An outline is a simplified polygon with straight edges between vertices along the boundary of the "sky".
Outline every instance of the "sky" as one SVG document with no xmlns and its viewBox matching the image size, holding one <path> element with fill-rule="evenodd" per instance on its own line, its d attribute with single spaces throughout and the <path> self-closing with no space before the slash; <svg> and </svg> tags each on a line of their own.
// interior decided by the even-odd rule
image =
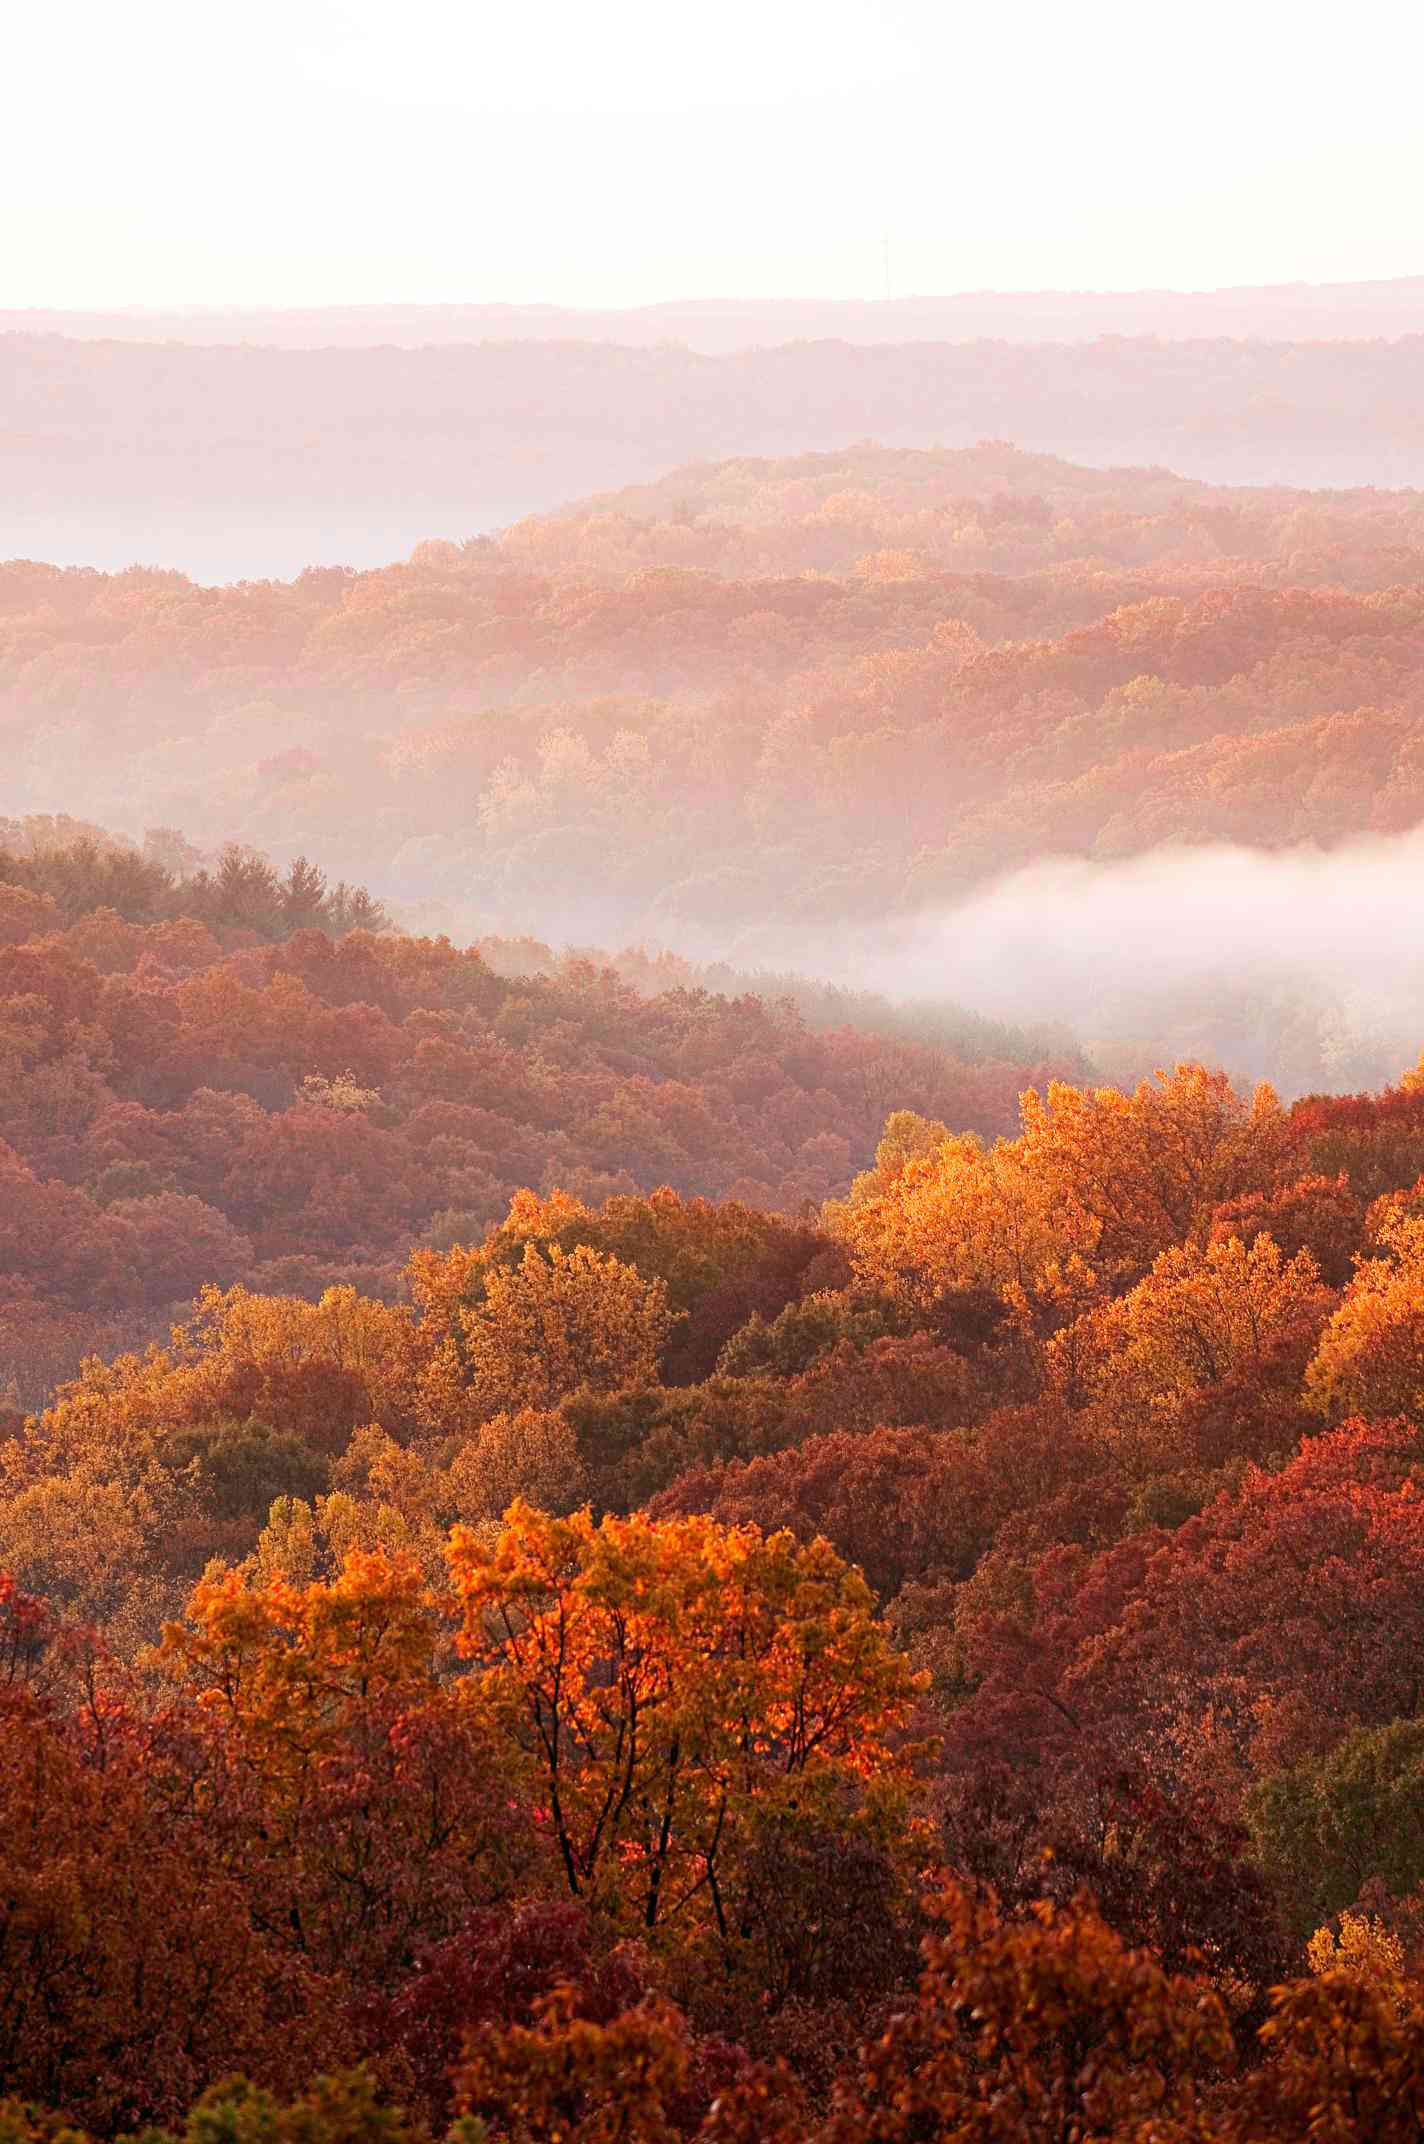
<svg viewBox="0 0 1424 2144">
<path fill-rule="evenodd" d="M 0 97 L 0 183 L 8 210 L 0 263 L 0 307 L 516 302 L 619 306 L 703 297 L 879 297 L 887 232 L 895 296 L 974 290 L 1180 288 L 1401 275 L 1424 271 L 1424 137 L 1417 116 L 1424 10 L 1378 0 L 1200 0 L 1190 9 L 1123 0 L 1008 0 L 967 8 L 947 0 L 598 0 L 258 0 L 227 8 L 186 0 L 12 0 Z"/>
</svg>

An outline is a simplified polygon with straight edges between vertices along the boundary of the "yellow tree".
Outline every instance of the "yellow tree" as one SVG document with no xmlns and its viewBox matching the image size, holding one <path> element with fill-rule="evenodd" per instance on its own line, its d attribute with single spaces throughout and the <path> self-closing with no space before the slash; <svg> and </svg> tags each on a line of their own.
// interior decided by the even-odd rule
<svg viewBox="0 0 1424 2144">
<path fill-rule="evenodd" d="M 294 1296 L 266 1296 L 242 1288 L 202 1290 L 190 1321 L 173 1328 L 168 1348 L 120 1356 L 111 1365 L 88 1359 L 78 1378 L 63 1386 L 40 1420 L 36 1443 L 57 1469 L 96 1459 L 127 1470 L 179 1427 L 256 1416 L 327 1450 L 341 1450 L 353 1430 L 375 1420 L 396 1431 L 409 1422 L 422 1349 L 411 1315 L 344 1286 L 328 1289 L 316 1305 Z"/>
<path fill-rule="evenodd" d="M 555 1242 L 540 1247 L 530 1242 L 516 1267 L 488 1266 L 482 1274 L 482 1300 L 453 1311 L 453 1330 L 436 1350 L 425 1378 L 425 1409 L 433 1427 L 471 1427 L 497 1413 L 548 1409 L 569 1393 L 586 1386 L 606 1391 L 656 1382 L 661 1352 L 674 1325 L 663 1282 L 643 1279 L 635 1267 L 583 1245 L 568 1252 Z"/>
<path fill-rule="evenodd" d="M 1412 1215 L 1402 1206 L 1385 1217 L 1380 1233 L 1386 1255 L 1360 1262 L 1339 1306 L 1326 1327 L 1306 1376 L 1306 1396 L 1312 1407 L 1332 1420 L 1352 1414 L 1419 1416 L 1424 1405 L 1424 1217 Z"/>
<path fill-rule="evenodd" d="M 914 1111 L 903 1109 L 892 1112 L 886 1119 L 872 1168 L 856 1176 L 844 1204 L 853 1207 L 864 1205 L 887 1191 L 910 1161 L 928 1156 L 954 1136 L 949 1126 L 940 1120 L 927 1118 Z"/>
<path fill-rule="evenodd" d="M 1109 1087 L 1083 1091 L 1062 1083 L 1051 1084 L 1044 1099 L 1031 1089 L 1022 1098 L 1023 1133 L 1019 1143 L 1025 1168 L 1040 1183 L 1042 1195 L 1072 1234 L 1091 1233 L 1097 1262 L 1116 1285 L 1143 1272 L 1160 1250 L 1180 1240 L 1206 1208 L 1244 1187 L 1269 1159 L 1281 1116 L 1275 1094 L 1263 1085 L 1249 1105 L 1237 1094 L 1224 1074 L 1189 1064 L 1141 1083 L 1131 1095 Z"/>
<path fill-rule="evenodd" d="M 886 1169 L 879 1189 L 868 1183 L 862 1196 L 828 1211 L 828 1220 L 845 1244 L 859 1278 L 915 1311 L 926 1312 L 956 1292 L 991 1291 L 1016 1308 L 1038 1296 L 1073 1258 L 1092 1251 L 1095 1234 L 1092 1222 L 1055 1204 L 1047 1178 L 1026 1166 L 1022 1142 L 998 1142 L 987 1150 L 973 1134 L 949 1137 L 922 1151 L 910 1151 L 897 1168 Z"/>
<path fill-rule="evenodd" d="M 1123 1297 L 1095 1308 L 1055 1337 L 1048 1349 L 1049 1368 L 1069 1401 L 1106 1404 L 1115 1418 L 1133 1423 L 1262 1360 L 1272 1343 L 1312 1313 L 1322 1317 L 1326 1302 L 1315 1260 L 1304 1250 L 1287 1262 L 1276 1242 L 1262 1232 L 1250 1246 L 1233 1236 L 1202 1246 L 1192 1242 L 1161 1252 L 1148 1275 Z"/>
<path fill-rule="evenodd" d="M 452 1518 L 474 1523 L 496 1521 L 519 1498 L 555 1512 L 567 1512 L 583 1501 L 585 1474 L 574 1427 L 559 1411 L 524 1408 L 514 1413 L 502 1412 L 487 1420 L 453 1457 L 442 1481 Z"/>
<path fill-rule="evenodd" d="M 592 1224 L 593 1214 L 582 1202 L 557 1189 L 544 1198 L 526 1188 L 515 1193 L 505 1220 L 489 1231 L 480 1245 L 456 1244 L 444 1252 L 421 1246 L 412 1252 L 404 1275 L 428 1336 L 435 1345 L 455 1331 L 461 1314 L 481 1299 L 486 1271 L 494 1266 L 515 1267 L 530 1242 L 545 1246 L 556 1241 L 565 1249 L 572 1248 L 580 1231 Z"/>
<path fill-rule="evenodd" d="M 859 1178 L 848 1200 L 827 1210 L 827 1223 L 842 1239 L 862 1280 L 923 1313 L 958 1292 L 991 1290 L 1022 1318 L 1050 1327 L 1103 1283 L 1117 1288 L 1139 1278 L 1159 1252 L 1182 1238 L 1203 1213 L 1270 1168 L 1281 1115 L 1273 1093 L 1264 1087 L 1248 1106 L 1223 1076 L 1198 1066 L 1182 1066 L 1128 1093 L 1053 1083 L 1044 1098 L 1031 1089 L 1021 1097 L 1022 1135 L 985 1149 L 973 1135 L 942 1135 L 943 1128 L 903 1114 L 889 1120 L 874 1170 Z"/>
<path fill-rule="evenodd" d="M 463 1611 L 462 1647 L 483 1669 L 485 1690 L 540 1781 L 538 1798 L 571 1893 L 653 1933 L 671 1929 L 731 1954 L 754 1934 L 753 1850 L 778 1819 L 841 1825 L 886 1842 L 903 1837 L 912 1764 L 902 1740 L 921 1683 L 878 1625 L 867 1585 L 821 1541 L 801 1547 L 788 1532 L 765 1538 L 754 1528 L 725 1529 L 704 1518 L 552 1518 L 521 1504 L 510 1508 L 502 1536 L 491 1546 L 465 1527 L 454 1530 L 450 1564 Z"/>
</svg>

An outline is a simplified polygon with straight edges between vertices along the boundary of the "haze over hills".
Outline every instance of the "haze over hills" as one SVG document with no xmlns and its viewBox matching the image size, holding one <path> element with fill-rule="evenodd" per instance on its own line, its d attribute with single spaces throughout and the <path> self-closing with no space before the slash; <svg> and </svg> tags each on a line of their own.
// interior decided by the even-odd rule
<svg viewBox="0 0 1424 2144">
<path fill-rule="evenodd" d="M 1423 10 L 877 0 L 471 7 L 466 0 L 254 0 L 242 10 L 75 0 L 10 10 L 0 311 L 0 2144 L 1424 2144 L 1424 250 Z"/>
<path fill-rule="evenodd" d="M 1212 482 L 1321 485 L 1424 484 L 1424 339 L 1311 342 L 1193 340 L 804 342 L 713 356 L 665 343 L 641 348 L 587 340 L 513 340 L 418 348 L 282 349 L 11 335 L 0 346 L 0 553 L 72 563 L 177 565 L 210 580 L 296 573 L 307 564 L 381 564 L 429 534 L 464 538 L 583 493 L 648 480 L 686 461 L 835 449 L 858 437 L 897 447 L 962 446 L 997 438 L 1090 464 L 1160 465 Z"/>
<path fill-rule="evenodd" d="M 956 997 L 1002 1019 L 1057 1020 L 1111 1068 L 1192 1052 L 1291 1089 L 1385 1078 L 1414 1052 L 1413 923 L 1416 830 L 1424 823 L 1424 494 L 1218 489 L 1159 470 L 1100 470 L 991 445 L 967 450 L 881 449 L 702 465 L 517 524 L 496 540 L 423 543 L 406 562 L 364 574 L 332 569 L 213 590 L 164 573 L 100 574 L 16 563 L 0 572 L 0 725 L 13 811 L 76 812 L 134 836 L 176 825 L 210 849 L 233 837 L 290 860 L 304 851 L 393 898 L 416 927 L 600 945 L 653 944 L 744 968 L 807 969 L 872 988 Z"/>
<path fill-rule="evenodd" d="M 868 299 L 781 300 L 693 299 L 640 306 L 595 308 L 548 304 L 337 305 L 320 307 L 140 307 L 106 310 L 0 309 L 0 332 L 203 345 L 254 344 L 291 349 L 442 345 L 515 340 L 597 341 L 637 347 L 672 342 L 710 355 L 807 339 L 879 344 L 912 341 L 1079 341 L 1105 336 L 1295 340 L 1354 340 L 1424 333 L 1424 275 L 1344 283 L 1294 283 L 1201 290 L 967 292 Z"/>
</svg>

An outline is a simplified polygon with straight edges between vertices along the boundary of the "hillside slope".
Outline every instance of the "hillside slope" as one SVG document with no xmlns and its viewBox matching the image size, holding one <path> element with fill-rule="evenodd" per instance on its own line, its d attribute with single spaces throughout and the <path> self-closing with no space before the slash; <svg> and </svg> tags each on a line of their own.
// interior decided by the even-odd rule
<svg viewBox="0 0 1424 2144">
<path fill-rule="evenodd" d="M 865 447 L 787 461 L 705 465 L 513 527 L 498 541 L 426 544 L 399 566 L 213 589 L 147 571 L 111 576 L 17 563 L 0 570 L 0 728 L 17 808 L 76 811 L 141 833 L 168 821 L 211 847 L 232 836 L 290 857 L 303 848 L 410 901 L 439 897 L 464 927 L 613 944 L 638 936 L 718 954 L 775 922 L 791 932 L 915 913 L 1044 854 L 1116 859 L 1172 842 L 1239 841 L 1264 849 L 1406 832 L 1424 819 L 1418 727 L 1424 636 L 1424 506 L 1418 493 L 1223 492 L 1154 470 L 1097 472 L 1001 447 L 931 453 Z"/>
<path fill-rule="evenodd" d="M 32 1403 L 94 1348 L 146 1342 L 206 1283 L 316 1293 L 338 1279 L 388 1293 L 413 1242 L 483 1234 L 522 1186 L 561 1186 L 593 1199 L 666 1186 L 682 1196 L 719 1195 L 790 1213 L 844 1189 L 869 1158 L 885 1111 L 908 1106 L 990 1135 L 1009 1127 L 1021 1085 L 1075 1062 L 1071 1050 L 1030 1059 L 1028 1039 L 966 1021 L 951 1046 L 871 1030 L 877 1009 L 832 1002 L 813 1026 L 789 1001 L 713 994 L 689 977 L 646 975 L 642 990 L 589 958 L 538 965 L 539 948 L 491 945 L 481 951 L 381 932 L 375 903 L 326 895 L 310 868 L 283 884 L 233 855 L 215 875 L 179 881 L 122 849 L 109 861 L 91 842 L 8 851 L 0 821 L 0 1393 Z"/>
</svg>

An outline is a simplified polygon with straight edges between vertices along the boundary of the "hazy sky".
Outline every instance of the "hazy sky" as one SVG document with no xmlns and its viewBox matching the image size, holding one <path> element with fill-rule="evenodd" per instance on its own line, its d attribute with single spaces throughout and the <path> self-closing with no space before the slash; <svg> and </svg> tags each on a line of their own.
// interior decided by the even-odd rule
<svg viewBox="0 0 1424 2144">
<path fill-rule="evenodd" d="M 1199 0 L 1192 9 L 1124 0 L 982 0 L 703 0 L 246 0 L 236 8 L 179 0 L 15 0 L 6 19 L 0 150 L 7 227 L 0 255 L 0 306 L 538 300 L 592 305 L 711 295 L 880 296 L 882 232 L 890 229 L 895 294 L 986 288 L 1115 288 L 1396 275 L 1424 270 L 1424 133 L 1417 117 L 1424 11 L 1395 0 Z"/>
</svg>

